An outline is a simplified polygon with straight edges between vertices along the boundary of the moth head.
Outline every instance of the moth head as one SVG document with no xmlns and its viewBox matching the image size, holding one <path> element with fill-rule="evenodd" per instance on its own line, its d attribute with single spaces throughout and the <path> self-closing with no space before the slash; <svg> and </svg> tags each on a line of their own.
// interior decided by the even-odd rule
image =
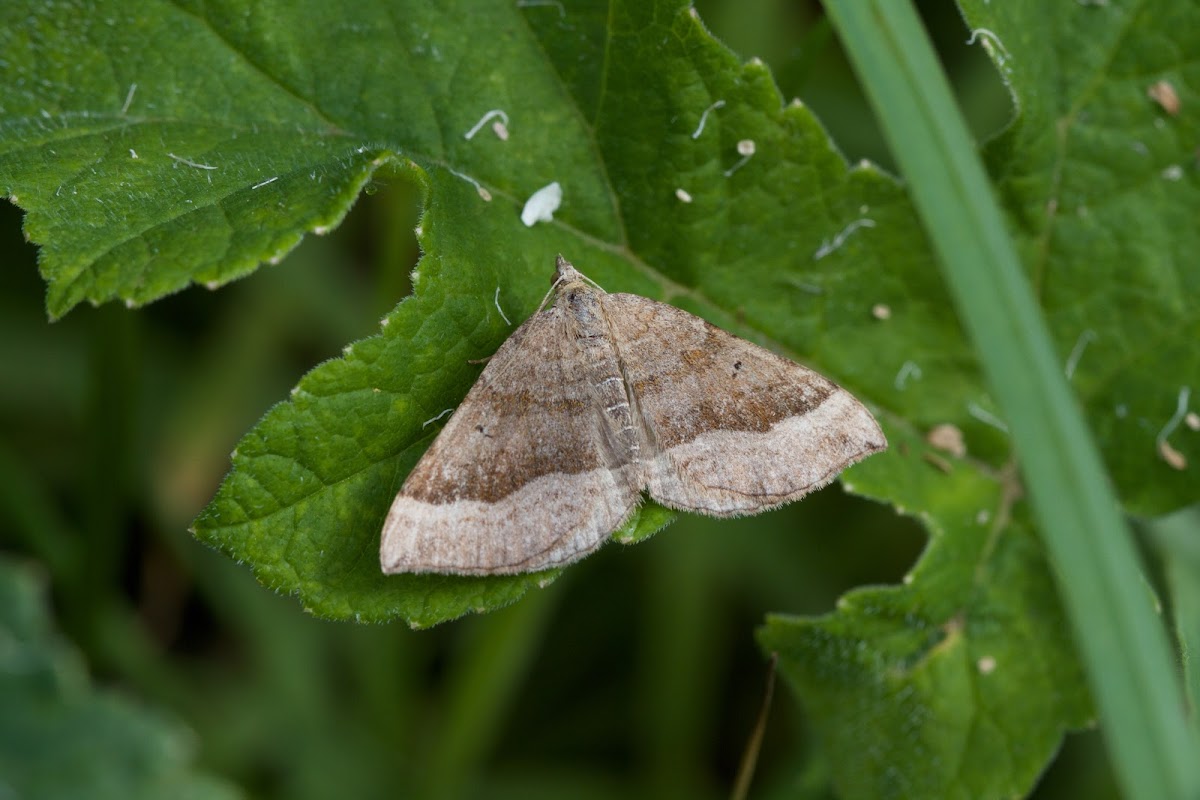
<svg viewBox="0 0 1200 800">
<path fill-rule="evenodd" d="M 560 254 L 556 257 L 556 268 L 552 284 L 552 288 L 561 288 L 570 283 L 583 281 L 584 279 L 581 273 L 568 261 Z"/>
<path fill-rule="evenodd" d="M 580 272 L 560 254 L 557 256 L 555 274 L 550 292 L 557 295 L 564 295 L 572 289 L 581 287 L 589 290 L 593 287 L 603 293 L 603 288 L 595 281 Z"/>
</svg>

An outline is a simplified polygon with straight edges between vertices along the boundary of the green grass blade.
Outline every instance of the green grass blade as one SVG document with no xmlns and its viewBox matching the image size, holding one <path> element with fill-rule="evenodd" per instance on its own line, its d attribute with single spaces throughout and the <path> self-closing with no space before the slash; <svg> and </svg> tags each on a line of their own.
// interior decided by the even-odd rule
<svg viewBox="0 0 1200 800">
<path fill-rule="evenodd" d="M 1164 630 L 1141 577 L 1138 560 L 1093 442 L 1066 383 L 1030 286 L 1024 275 L 984 171 L 927 38 L 910 4 L 893 0 L 831 0 L 826 6 L 878 115 L 935 248 L 962 320 L 978 351 L 993 392 L 1008 421 L 1035 516 L 1058 573 L 1059 584 L 1086 667 L 1118 774 L 1129 797 L 1193 797 L 1200 793 L 1200 749 L 1183 713 L 1182 696 Z"/>
<path fill-rule="evenodd" d="M 1163 564 L 1165 590 L 1168 594 L 1174 620 L 1175 633 L 1181 656 L 1188 706 L 1194 719 L 1200 706 L 1200 507 L 1194 506 L 1149 522 L 1146 527 L 1146 532 L 1156 544 Z"/>
</svg>

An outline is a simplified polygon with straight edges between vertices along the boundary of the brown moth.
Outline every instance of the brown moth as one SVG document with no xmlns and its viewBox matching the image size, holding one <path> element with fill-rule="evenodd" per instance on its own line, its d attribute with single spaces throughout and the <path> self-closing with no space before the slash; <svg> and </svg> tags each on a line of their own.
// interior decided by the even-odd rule
<svg viewBox="0 0 1200 800">
<path fill-rule="evenodd" d="M 383 525 L 380 562 L 384 573 L 425 572 L 483 575 L 523 573 L 561 566 L 595 551 L 632 516 L 644 492 L 666 507 L 722 517 L 752 514 L 793 501 L 828 483 L 848 466 L 887 446 L 876 420 L 857 399 L 822 375 L 730 334 L 678 308 L 633 294 L 607 294 L 559 255 L 552 290 L 555 304 L 534 314 L 495 352 L 472 389 L 406 480 Z"/>
</svg>

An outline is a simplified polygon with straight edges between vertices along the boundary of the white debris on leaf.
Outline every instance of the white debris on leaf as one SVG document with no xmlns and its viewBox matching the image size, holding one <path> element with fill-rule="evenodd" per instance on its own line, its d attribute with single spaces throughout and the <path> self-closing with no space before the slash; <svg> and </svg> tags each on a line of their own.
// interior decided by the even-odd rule
<svg viewBox="0 0 1200 800">
<path fill-rule="evenodd" d="M 494 118 L 499 118 L 493 128 L 494 133 L 502 140 L 508 140 L 508 134 L 507 126 L 509 122 L 508 114 L 501 109 L 493 109 L 486 112 L 476 124 L 464 134 L 464 139 L 470 140 L 486 123 Z"/>
<path fill-rule="evenodd" d="M 538 222 L 547 222 L 552 221 L 554 212 L 558 209 L 561 204 L 563 195 L 561 185 L 556 181 L 543 187 L 537 191 L 527 200 L 521 213 L 521 220 L 527 227 L 531 227 Z"/>
<path fill-rule="evenodd" d="M 1181 422 L 1185 422 L 1187 418 L 1191 387 L 1183 386 L 1178 393 L 1176 412 L 1159 432 L 1156 438 L 1157 448 L 1160 456 L 1168 465 L 1177 470 L 1185 470 L 1188 464 L 1186 457 L 1168 442 L 1167 438 L 1172 435 Z"/>
</svg>

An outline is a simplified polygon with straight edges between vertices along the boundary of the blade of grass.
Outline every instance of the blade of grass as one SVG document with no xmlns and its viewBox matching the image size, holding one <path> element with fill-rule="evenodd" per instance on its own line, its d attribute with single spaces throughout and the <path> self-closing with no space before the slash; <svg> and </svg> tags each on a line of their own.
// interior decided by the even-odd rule
<svg viewBox="0 0 1200 800">
<path fill-rule="evenodd" d="M 1031 502 L 1052 561 L 1096 701 L 1116 771 L 1129 797 L 1180 798 L 1200 795 L 1200 765 L 1196 735 L 1185 719 L 1181 690 L 1162 623 L 1154 611 L 1140 571 L 1138 559 L 1093 442 L 1063 376 L 1033 294 L 1021 268 L 984 171 L 928 39 L 911 4 L 897 0 L 828 0 L 826 7 L 871 100 L 933 244 L 960 316 L 978 351 L 993 392 L 1009 424 Z"/>
<path fill-rule="evenodd" d="M 1189 710 L 1194 722 L 1200 702 L 1200 506 L 1193 506 L 1149 522 L 1145 526 L 1148 536 L 1157 544 L 1174 622 L 1175 635 L 1181 656 Z"/>
</svg>

